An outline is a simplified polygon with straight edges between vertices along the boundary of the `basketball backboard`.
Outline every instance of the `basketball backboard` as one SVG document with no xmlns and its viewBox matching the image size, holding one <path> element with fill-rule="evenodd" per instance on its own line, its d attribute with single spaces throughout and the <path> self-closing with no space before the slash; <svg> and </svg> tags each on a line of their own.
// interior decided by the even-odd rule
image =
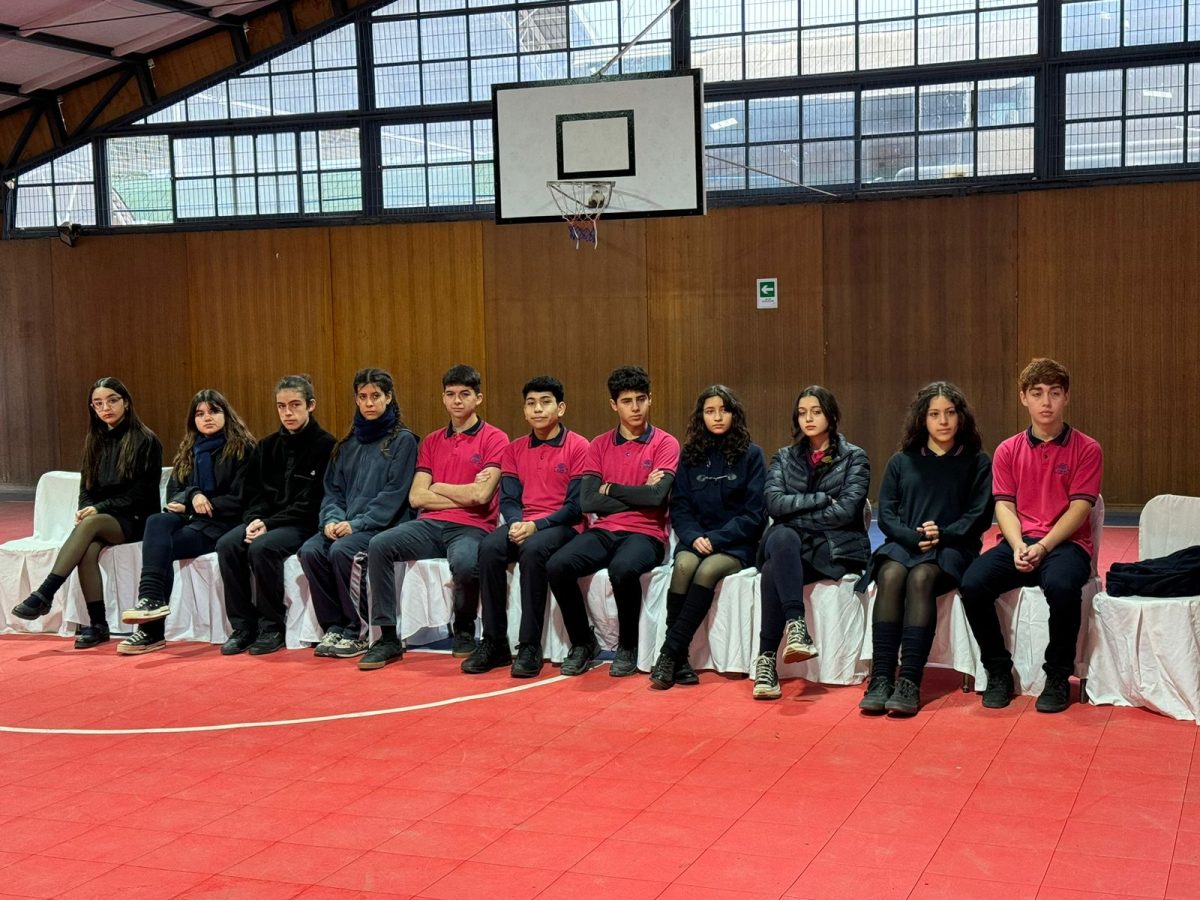
<svg viewBox="0 0 1200 900">
<path fill-rule="evenodd" d="M 560 212 L 546 186 L 549 181 L 600 180 L 615 182 L 604 213 L 605 218 L 703 214 L 705 210 L 702 133 L 702 81 L 699 69 L 681 73 L 648 73 L 493 86 L 496 220 L 502 224 L 559 220 Z"/>
</svg>

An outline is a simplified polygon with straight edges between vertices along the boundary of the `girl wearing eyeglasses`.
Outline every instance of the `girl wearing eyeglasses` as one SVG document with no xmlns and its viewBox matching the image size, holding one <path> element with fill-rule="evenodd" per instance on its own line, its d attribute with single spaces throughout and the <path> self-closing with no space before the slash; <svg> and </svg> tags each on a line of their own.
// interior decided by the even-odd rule
<svg viewBox="0 0 1200 900">
<path fill-rule="evenodd" d="M 255 441 L 244 422 L 220 392 L 205 388 L 192 397 L 183 440 L 174 458 L 165 511 L 148 518 L 143 539 L 143 562 L 136 607 L 124 612 L 122 621 L 139 626 L 132 635 L 117 645 L 117 653 L 135 656 L 165 647 L 165 626 L 173 583 L 173 560 L 192 559 L 215 550 L 217 540 L 241 521 L 241 489 L 244 475 Z"/>
<path fill-rule="evenodd" d="M 98 556 L 105 547 L 141 540 L 147 518 L 159 510 L 162 446 L 155 434 L 139 420 L 127 387 L 116 378 L 106 377 L 94 382 L 89 397 L 89 429 L 85 439 L 78 504 L 74 528 L 58 554 L 50 574 L 35 591 L 11 611 L 15 617 L 32 621 L 50 612 L 56 594 L 73 571 L 77 571 L 90 622 L 79 629 L 75 642 L 76 649 L 89 649 L 110 639 Z"/>
</svg>

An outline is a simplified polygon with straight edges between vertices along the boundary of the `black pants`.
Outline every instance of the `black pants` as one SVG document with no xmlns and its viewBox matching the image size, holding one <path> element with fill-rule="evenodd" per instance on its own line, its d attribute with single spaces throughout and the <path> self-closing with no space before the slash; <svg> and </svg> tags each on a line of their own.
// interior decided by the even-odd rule
<svg viewBox="0 0 1200 900">
<path fill-rule="evenodd" d="M 147 518 L 143 538 L 143 557 L 138 597 L 156 600 L 169 600 L 173 589 L 174 561 L 195 558 L 210 552 L 216 547 L 217 540 L 196 528 L 186 528 L 188 523 L 184 516 L 168 512 L 153 515 Z M 141 629 L 155 639 L 162 639 L 165 632 L 165 618 L 142 623 Z"/>
<path fill-rule="evenodd" d="M 552 526 L 536 532 L 519 545 L 508 540 L 509 525 L 502 525 L 484 538 L 479 547 L 478 561 L 483 613 L 483 630 L 485 635 L 500 643 L 507 643 L 507 565 L 517 561 L 520 566 L 521 618 L 519 643 L 541 646 L 548 597 L 547 564 L 551 556 L 578 535 L 575 529 L 567 526 Z"/>
<path fill-rule="evenodd" d="M 1049 607 L 1049 640 L 1045 652 L 1044 672 L 1068 678 L 1073 673 L 1076 647 L 1081 619 L 1082 588 L 1090 576 L 1091 561 L 1086 552 L 1077 544 L 1066 542 L 1054 548 L 1033 572 L 1020 572 L 1015 568 L 1012 549 L 1005 540 L 971 563 L 964 576 L 960 590 L 968 620 L 980 648 L 982 661 L 989 672 L 1009 672 L 1012 664 L 1011 654 L 1005 645 L 994 603 L 1001 594 L 1022 586 L 1039 586 L 1045 594 Z M 1034 539 L 1026 538 L 1027 544 L 1035 543 Z"/>
<path fill-rule="evenodd" d="M 593 528 L 581 534 L 552 556 L 547 565 L 548 580 L 562 611 L 564 623 L 573 645 L 586 644 L 594 639 L 587 615 L 585 601 L 577 579 L 607 567 L 617 607 L 620 647 L 631 650 L 637 647 L 642 593 L 640 577 L 663 561 L 664 545 L 659 541 L 646 535 L 630 532 L 613 532 Z"/>
<path fill-rule="evenodd" d="M 309 530 L 287 526 L 270 529 L 248 544 L 244 542 L 246 526 L 237 526 L 218 539 L 216 546 L 225 595 L 226 612 L 233 630 L 254 634 L 271 632 L 284 633 L 286 625 L 286 614 L 283 573 L 285 561 L 298 550 L 309 535 Z"/>
<path fill-rule="evenodd" d="M 763 562 L 760 568 L 760 599 L 761 613 L 759 654 L 776 652 L 782 640 L 787 620 L 805 617 L 804 598 L 804 586 L 828 577 L 806 564 L 803 555 L 803 545 L 800 533 L 789 527 L 775 527 L 768 532 L 763 549 Z"/>
<path fill-rule="evenodd" d="M 367 551 L 370 541 L 376 532 L 356 532 L 332 541 L 321 532 L 311 537 L 299 549 L 300 562 L 309 584 L 314 610 L 322 630 L 327 631 L 333 628 L 359 633 L 361 622 L 360 613 L 350 595 L 351 568 L 356 554 Z"/>
</svg>

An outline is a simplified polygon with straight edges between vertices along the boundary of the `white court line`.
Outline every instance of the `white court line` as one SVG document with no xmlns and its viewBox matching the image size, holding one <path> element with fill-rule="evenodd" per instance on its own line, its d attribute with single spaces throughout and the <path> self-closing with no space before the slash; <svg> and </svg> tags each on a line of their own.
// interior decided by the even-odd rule
<svg viewBox="0 0 1200 900">
<path fill-rule="evenodd" d="M 104 729 L 40 728 L 0 725 L 0 733 L 40 734 L 45 735 L 130 735 L 191 733 L 285 726 L 374 717 L 422 710 L 479 700 L 516 693 L 566 680 L 569 676 L 558 675 L 549 678 L 498 690 L 401 707 L 291 719 L 210 725 L 148 728 Z"/>
</svg>

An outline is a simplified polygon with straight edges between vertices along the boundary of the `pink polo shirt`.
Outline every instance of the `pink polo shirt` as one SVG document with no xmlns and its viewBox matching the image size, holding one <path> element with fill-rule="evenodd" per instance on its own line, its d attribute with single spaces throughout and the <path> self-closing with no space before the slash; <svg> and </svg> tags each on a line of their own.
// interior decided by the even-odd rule
<svg viewBox="0 0 1200 900">
<path fill-rule="evenodd" d="M 1015 504 L 1023 535 L 1035 538 L 1045 537 L 1074 500 L 1083 499 L 1095 504 L 1100 494 L 1103 465 L 1102 451 L 1099 442 L 1065 424 L 1059 436 L 1049 441 L 1040 441 L 1034 436 L 1031 428 L 1007 439 L 998 446 L 993 458 L 993 493 L 997 501 L 1007 501 Z M 1091 556 L 1095 552 L 1091 524 L 1088 518 L 1070 538 Z"/>
<path fill-rule="evenodd" d="M 459 484 L 471 484 L 482 470 L 489 467 L 499 468 L 508 439 L 504 432 L 480 419 L 471 429 L 456 434 L 451 426 L 432 432 L 422 440 L 418 452 L 416 471 L 429 474 L 434 483 Z M 498 490 L 487 505 L 420 512 L 419 518 L 448 522 L 490 530 L 496 526 L 498 517 Z"/>
<path fill-rule="evenodd" d="M 584 474 L 599 476 L 602 482 L 633 486 L 643 486 L 652 471 L 659 469 L 674 475 L 678 464 L 680 445 L 676 438 L 664 430 L 650 426 L 641 436 L 633 440 L 622 438 L 618 428 L 600 435 L 591 442 Z M 665 543 L 668 532 L 668 507 L 665 502 L 661 507 L 643 507 L 603 516 L 594 523 L 593 527 L 603 530 L 633 532 L 647 535 Z"/>
<path fill-rule="evenodd" d="M 522 517 L 523 521 L 536 521 L 557 512 L 565 504 L 570 482 L 583 475 L 590 442 L 581 435 L 564 427 L 557 437 L 547 441 L 540 441 L 531 433 L 513 440 L 504 451 L 501 467 L 502 475 L 516 477 L 521 484 Z M 586 525 L 582 522 L 574 526 L 577 531 L 582 531 Z"/>
</svg>

